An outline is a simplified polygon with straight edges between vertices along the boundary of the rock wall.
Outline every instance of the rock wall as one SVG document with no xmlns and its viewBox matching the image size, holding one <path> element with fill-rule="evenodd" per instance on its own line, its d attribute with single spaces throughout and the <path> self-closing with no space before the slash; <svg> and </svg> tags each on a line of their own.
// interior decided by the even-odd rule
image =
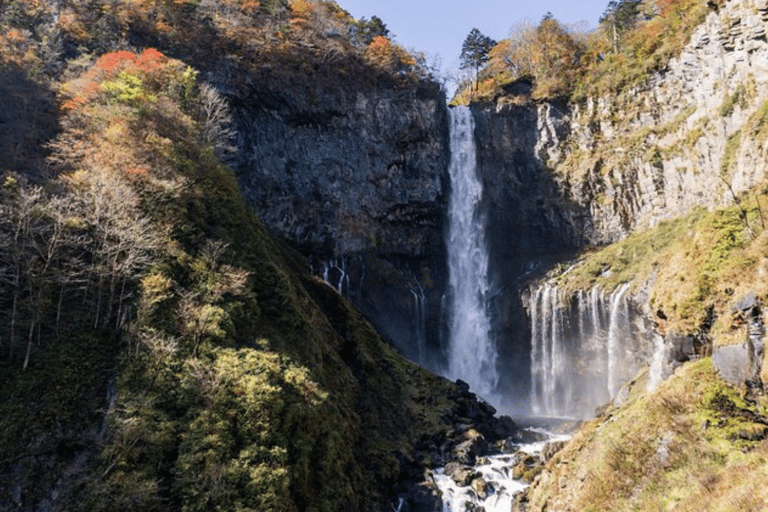
<svg viewBox="0 0 768 512">
<path fill-rule="evenodd" d="M 599 243 L 617 240 L 633 229 L 653 226 L 662 220 L 681 216 L 699 205 L 710 208 L 726 204 L 765 178 L 768 155 L 765 126 L 768 114 L 768 2 L 764 0 L 730 0 L 721 11 L 710 13 L 679 57 L 672 59 L 667 68 L 643 85 L 617 96 L 594 99 L 573 106 L 564 116 L 568 125 L 564 138 L 545 130 L 541 131 L 539 158 L 552 162 L 561 189 L 569 200 L 587 208 L 593 221 L 583 232 L 590 242 Z M 549 106 L 539 106 L 538 111 L 545 115 L 551 110 Z"/>
<path fill-rule="evenodd" d="M 385 87 L 364 91 L 322 90 L 295 97 L 285 91 L 251 89 L 248 96 L 236 100 L 239 137 L 237 171 L 243 193 L 267 226 L 309 257 L 314 271 L 352 300 L 373 324 L 409 357 L 425 364 L 426 358 L 418 347 L 425 344 L 423 324 L 428 324 L 431 350 L 439 359 L 440 305 L 446 276 L 443 228 L 447 198 L 448 124 L 444 94 L 435 84 L 422 83 L 403 88 Z"/>
<path fill-rule="evenodd" d="M 711 208 L 728 204 L 766 178 L 768 163 L 768 0 L 730 0 L 722 9 L 710 13 L 679 57 L 672 59 L 666 69 L 631 91 L 576 103 L 534 103 L 529 100 L 529 85 L 523 81 L 511 86 L 503 102 L 473 106 L 477 128 L 479 168 L 484 181 L 490 232 L 492 282 L 497 293 L 493 299 L 494 333 L 509 386 L 519 392 L 530 356 L 530 321 L 520 299 L 525 282 L 565 260 L 579 246 L 615 242 L 629 233 L 684 214 L 697 207 Z M 688 338 L 673 333 L 666 341 L 668 366 L 696 354 L 686 354 L 680 341 Z"/>
</svg>

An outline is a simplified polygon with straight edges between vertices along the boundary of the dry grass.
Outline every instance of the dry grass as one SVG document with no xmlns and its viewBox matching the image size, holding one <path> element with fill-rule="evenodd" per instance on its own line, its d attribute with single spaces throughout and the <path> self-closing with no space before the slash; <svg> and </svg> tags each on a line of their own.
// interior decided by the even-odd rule
<svg viewBox="0 0 768 512">
<path fill-rule="evenodd" d="M 538 479 L 531 491 L 532 510 L 543 510 L 548 503 L 569 502 L 572 510 L 585 511 L 659 510 L 712 511 L 760 510 L 768 498 L 768 491 L 762 483 L 768 475 L 768 441 L 742 439 L 752 432 L 762 432 L 766 426 L 752 420 L 768 403 L 754 404 L 742 399 L 738 390 L 727 385 L 716 376 L 709 359 L 686 365 L 651 395 L 644 395 L 584 427 L 548 466 L 548 475 Z"/>
</svg>

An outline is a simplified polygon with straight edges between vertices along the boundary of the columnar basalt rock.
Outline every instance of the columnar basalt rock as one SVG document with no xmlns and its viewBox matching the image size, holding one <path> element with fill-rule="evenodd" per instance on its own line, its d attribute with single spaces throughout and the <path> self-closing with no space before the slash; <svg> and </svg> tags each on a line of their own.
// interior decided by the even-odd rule
<svg viewBox="0 0 768 512">
<path fill-rule="evenodd" d="M 492 301 L 494 334 L 508 379 L 518 379 L 529 356 L 530 329 L 521 329 L 527 318 L 519 298 L 524 282 L 585 245 L 599 245 L 620 240 L 633 230 L 652 227 L 662 221 L 683 215 L 698 207 L 712 208 L 726 205 L 765 179 L 768 168 L 768 138 L 766 130 L 768 105 L 768 3 L 764 0 L 732 0 L 719 10 L 711 12 L 679 56 L 671 60 L 666 68 L 643 84 L 623 93 L 569 103 L 531 101 L 525 89 L 531 87 L 522 80 L 508 88 L 514 98 L 474 106 L 478 143 L 478 168 L 483 178 L 489 229 L 491 282 L 497 292 Z M 669 353 L 675 352 L 674 342 L 668 342 Z M 668 365 L 676 361 L 672 355 L 664 361 Z M 513 388 L 530 385 L 519 381 Z"/>
<path fill-rule="evenodd" d="M 313 101 L 284 92 L 253 89 L 248 97 L 238 99 L 237 118 L 240 136 L 237 169 L 242 192 L 268 227 L 310 258 L 314 271 L 353 301 L 372 323 L 410 358 L 425 364 L 424 345 L 428 343 L 433 353 L 439 354 L 441 314 L 440 308 L 445 278 L 445 253 L 443 235 L 447 192 L 448 138 L 447 110 L 443 93 L 436 84 L 426 82 L 401 88 L 375 88 L 364 91 L 329 90 L 313 95 Z"/>
</svg>

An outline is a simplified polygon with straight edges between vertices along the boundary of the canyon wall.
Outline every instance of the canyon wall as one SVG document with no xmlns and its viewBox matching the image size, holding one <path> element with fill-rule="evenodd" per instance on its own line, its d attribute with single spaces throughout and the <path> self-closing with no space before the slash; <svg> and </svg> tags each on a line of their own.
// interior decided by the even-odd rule
<svg viewBox="0 0 768 512">
<path fill-rule="evenodd" d="M 489 226 L 492 283 L 496 293 L 491 301 L 495 335 L 506 380 L 502 384 L 516 396 L 528 396 L 532 390 L 529 372 L 531 357 L 531 307 L 522 300 L 529 282 L 548 272 L 554 278 L 577 248 L 619 241 L 633 230 L 653 227 L 662 221 L 683 215 L 697 207 L 713 208 L 731 203 L 765 179 L 768 165 L 768 61 L 768 3 L 764 0 L 732 0 L 719 10 L 711 12 L 680 55 L 647 82 L 619 94 L 569 103 L 530 101 L 530 85 L 523 80 L 509 86 L 504 97 L 492 103 L 474 104 L 478 144 L 478 167 L 483 179 Z M 704 350 L 699 341 L 678 333 L 667 333 L 664 350 L 667 367 L 694 356 L 696 350 Z M 628 297 L 651 324 L 654 317 L 643 296 Z M 735 367 L 760 358 L 747 349 L 727 349 L 730 353 L 742 354 Z"/>
<path fill-rule="evenodd" d="M 653 226 L 663 220 L 681 216 L 699 205 L 709 208 L 726 204 L 764 179 L 768 157 L 765 128 L 768 105 L 768 44 L 765 37 L 768 24 L 768 3 L 764 0 L 731 0 L 720 11 L 711 13 L 696 31 L 680 56 L 671 60 L 666 69 L 642 85 L 618 95 L 589 100 L 573 105 L 564 115 L 559 112 L 552 122 L 557 124 L 565 116 L 564 138 L 551 130 L 541 129 L 537 145 L 539 159 L 552 167 L 565 197 L 589 210 L 592 226 L 585 226 L 584 234 L 590 243 L 615 241 L 633 229 Z M 540 115 L 551 118 L 552 106 L 541 105 L 536 108 Z M 542 128 L 552 124 L 545 119 Z"/>
<path fill-rule="evenodd" d="M 732 0 L 718 11 L 712 11 L 679 56 L 648 81 L 622 93 L 575 102 L 531 102 L 529 82 L 510 84 L 502 101 L 471 105 L 476 125 L 478 170 L 484 186 L 484 214 L 488 216 L 491 333 L 498 347 L 503 392 L 525 398 L 531 393 L 531 313 L 523 298 L 531 282 L 565 262 L 582 247 L 618 241 L 633 230 L 647 228 L 700 207 L 711 208 L 728 204 L 765 179 L 768 156 L 768 2 L 764 0 Z M 309 257 L 314 272 L 353 301 L 374 325 L 407 356 L 437 371 L 445 362 L 443 303 L 447 280 L 444 234 L 449 187 L 447 172 L 449 158 L 447 113 L 441 90 L 427 83 L 409 88 L 379 88 L 363 92 L 323 91 L 298 99 L 254 86 L 250 96 L 238 99 L 239 152 L 237 168 L 244 194 L 270 229 Z M 673 334 L 667 341 L 668 362 L 684 349 L 686 337 Z M 651 314 L 642 297 L 631 297 L 639 311 Z M 527 407 L 523 399 L 512 408 Z"/>
<path fill-rule="evenodd" d="M 436 84 L 426 82 L 403 88 L 383 87 L 364 91 L 320 90 L 308 98 L 275 91 L 261 91 L 255 85 L 247 97 L 238 99 L 238 176 L 244 195 L 268 227 L 308 257 L 313 271 L 348 297 L 384 335 L 414 361 L 438 364 L 442 356 L 439 337 L 442 323 L 440 306 L 446 280 L 444 230 L 448 186 L 447 169 L 449 158 L 447 109 L 444 94 Z"/>
</svg>

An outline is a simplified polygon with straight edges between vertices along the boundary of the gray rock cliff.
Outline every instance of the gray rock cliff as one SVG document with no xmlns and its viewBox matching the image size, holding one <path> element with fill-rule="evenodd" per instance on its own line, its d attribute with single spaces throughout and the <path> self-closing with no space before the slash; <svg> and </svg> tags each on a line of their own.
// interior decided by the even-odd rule
<svg viewBox="0 0 768 512">
<path fill-rule="evenodd" d="M 314 271 L 352 300 L 380 331 L 411 358 L 425 363 L 425 337 L 428 330 L 433 351 L 439 353 L 440 303 L 445 275 L 445 253 L 443 235 L 447 190 L 448 140 L 447 109 L 443 92 L 434 84 L 422 83 L 406 88 L 375 88 L 365 91 L 326 90 L 309 101 L 276 91 L 254 90 L 249 98 L 240 99 L 237 115 L 240 136 L 237 169 L 243 194 L 269 228 L 309 257 Z"/>
</svg>

